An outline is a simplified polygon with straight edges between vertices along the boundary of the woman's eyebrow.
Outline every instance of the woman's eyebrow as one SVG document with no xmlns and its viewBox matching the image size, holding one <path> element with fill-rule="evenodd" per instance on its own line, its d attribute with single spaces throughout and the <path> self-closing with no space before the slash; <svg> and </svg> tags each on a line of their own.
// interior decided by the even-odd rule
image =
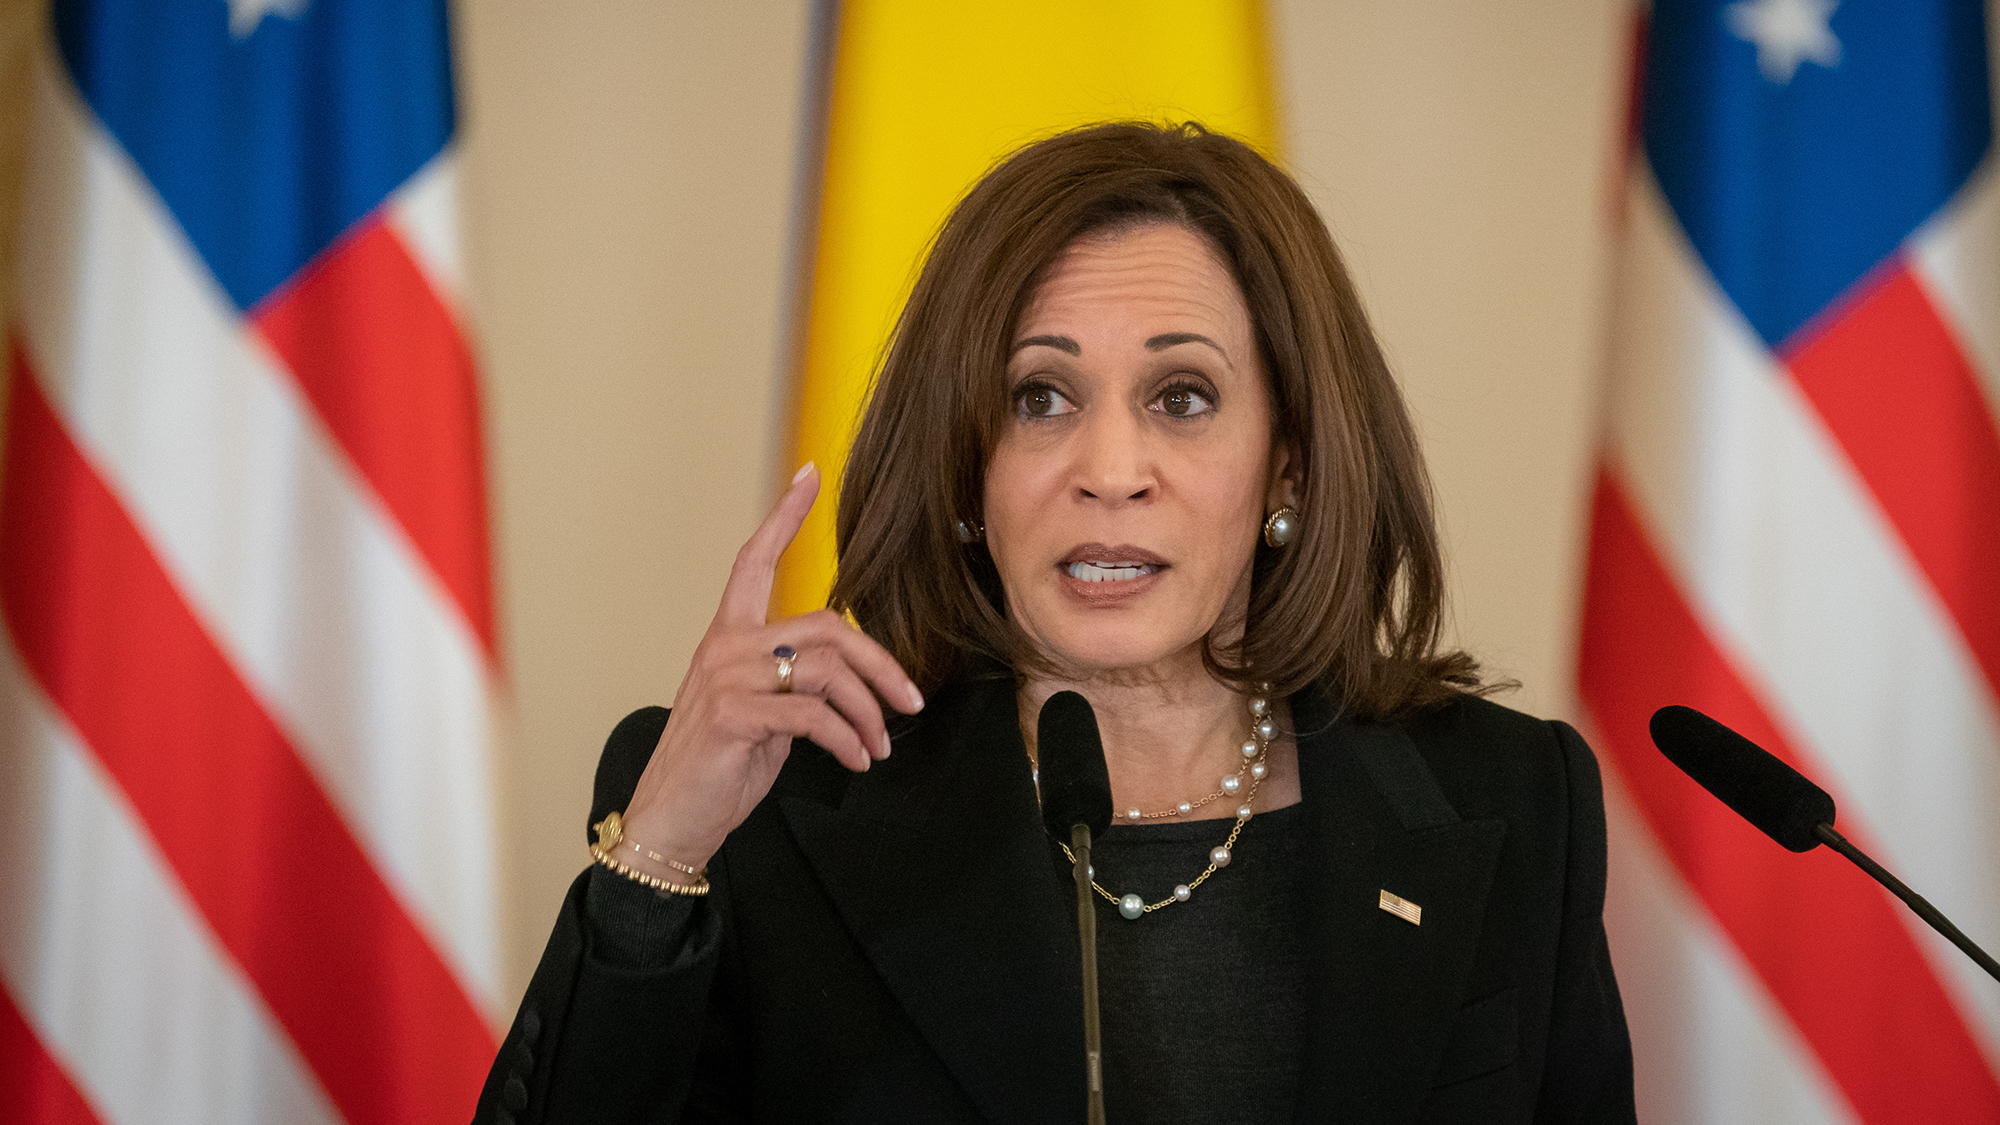
<svg viewBox="0 0 2000 1125">
<path fill-rule="evenodd" d="M 1148 339 L 1144 346 L 1149 350 L 1156 351 L 1188 343 L 1204 344 L 1227 358 L 1227 352 L 1211 338 L 1197 333 L 1178 332 L 1157 335 Z M 1081 356 L 1081 346 L 1073 338 L 1059 335 L 1039 335 L 1019 340 L 1012 349 L 1016 352 L 1031 346 L 1045 346 L 1057 349 L 1073 356 Z"/>
<path fill-rule="evenodd" d="M 1148 339 L 1145 345 L 1148 350 L 1156 351 L 1187 343 L 1198 343 L 1207 345 L 1227 358 L 1227 352 L 1211 338 L 1195 333 L 1178 332 L 1157 335 Z"/>
<path fill-rule="evenodd" d="M 1080 357 L 1082 349 L 1079 343 L 1072 338 L 1059 335 L 1038 335 L 1018 341 L 1011 350 L 1015 352 L 1031 346 L 1045 346 L 1057 349 L 1073 356 Z"/>
</svg>

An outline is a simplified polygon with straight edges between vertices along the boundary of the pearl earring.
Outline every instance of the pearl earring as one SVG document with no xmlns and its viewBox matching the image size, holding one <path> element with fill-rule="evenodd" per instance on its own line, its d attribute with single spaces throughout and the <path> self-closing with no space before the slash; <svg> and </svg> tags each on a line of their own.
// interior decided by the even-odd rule
<svg viewBox="0 0 2000 1125">
<path fill-rule="evenodd" d="M 971 544 L 983 540 L 984 536 L 983 524 L 976 521 L 969 521 L 961 519 L 955 521 L 955 530 L 958 541 L 962 544 Z"/>
<path fill-rule="evenodd" d="M 1293 506 L 1285 505 L 1270 513 L 1263 525 L 1263 536 L 1265 543 L 1274 548 L 1282 547 L 1293 539 L 1298 529 L 1299 512 Z"/>
</svg>

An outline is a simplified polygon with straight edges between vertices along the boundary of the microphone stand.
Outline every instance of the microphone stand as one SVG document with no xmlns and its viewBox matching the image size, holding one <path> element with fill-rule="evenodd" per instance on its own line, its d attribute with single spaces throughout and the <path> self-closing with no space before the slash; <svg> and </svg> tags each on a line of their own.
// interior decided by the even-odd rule
<svg viewBox="0 0 2000 1125">
<path fill-rule="evenodd" d="M 1850 860 L 1900 899 L 1934 929 L 1949 940 L 1996 980 L 2000 980 L 2000 965 L 1926 900 L 1852 844 L 1830 824 L 1822 822 L 1814 826 L 1813 833 L 1824 843 Z M 1087 995 L 1087 1004 L 1094 996 L 1094 992 Z"/>
<path fill-rule="evenodd" d="M 1096 913 L 1093 902 L 1090 869 L 1091 834 L 1088 824 L 1075 824 L 1070 832 L 1078 897 L 1078 915 L 1081 945 L 1089 1125 L 1105 1125 L 1096 947 Z"/>
</svg>

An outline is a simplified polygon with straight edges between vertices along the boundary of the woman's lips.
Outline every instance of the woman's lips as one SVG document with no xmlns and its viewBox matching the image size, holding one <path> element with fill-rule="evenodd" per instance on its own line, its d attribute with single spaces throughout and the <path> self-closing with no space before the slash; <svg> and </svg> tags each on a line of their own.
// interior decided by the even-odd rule
<svg viewBox="0 0 2000 1125">
<path fill-rule="evenodd" d="M 1123 562 L 1096 562 L 1080 561 L 1070 564 L 1066 569 L 1071 577 L 1087 582 L 1106 582 L 1125 581 L 1157 573 L 1160 567 L 1150 564 Z"/>
<path fill-rule="evenodd" d="M 1096 604 L 1125 600 L 1151 588 L 1170 565 L 1154 553 L 1130 546 L 1109 546 L 1092 543 L 1073 548 L 1058 564 L 1061 586 L 1073 597 Z"/>
</svg>

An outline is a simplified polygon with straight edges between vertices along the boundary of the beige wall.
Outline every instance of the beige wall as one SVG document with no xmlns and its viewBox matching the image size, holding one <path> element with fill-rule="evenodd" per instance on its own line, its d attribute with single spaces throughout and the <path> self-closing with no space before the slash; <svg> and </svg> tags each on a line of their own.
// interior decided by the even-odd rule
<svg viewBox="0 0 2000 1125">
<path fill-rule="evenodd" d="M 466 0 L 460 9 L 471 268 L 487 379 L 512 723 L 500 760 L 509 995 L 524 986 L 566 884 L 580 866 L 591 769 L 603 734 L 629 707 L 669 699 L 717 598 L 736 544 L 753 527 L 772 491 L 808 21 L 799 4 Z M 1613 0 L 1327 4 L 1292 0 L 1273 5 L 1288 153 L 1339 237 L 1406 388 L 1431 456 L 1451 558 L 1458 639 L 1524 688 L 1509 701 L 1544 714 L 1566 714 L 1604 272 L 1602 188 L 1624 75 L 1624 5 Z"/>
<path fill-rule="evenodd" d="M 799 4 L 472 0 L 458 5 L 468 269 L 484 370 L 503 641 L 512 708 L 498 758 L 506 995 L 520 995 L 569 881 L 585 862 L 583 825 L 597 751 L 614 721 L 639 704 L 668 701 L 710 616 L 736 547 L 756 524 L 768 499 L 785 334 L 794 181 L 809 21 Z"/>
<path fill-rule="evenodd" d="M 584 863 L 582 826 L 597 749 L 608 728 L 630 707 L 669 699 L 718 597 L 732 555 L 773 494 L 810 18 L 804 3 L 667 0 L 460 0 L 458 12 L 468 264 L 485 379 L 508 698 L 498 762 L 506 996 L 524 988 L 565 886 Z M 1625 65 L 1620 0 L 1278 3 L 1272 17 L 1290 159 L 1334 227 L 1407 390 L 1432 461 L 1452 566 L 1458 640 L 1525 686 L 1510 702 L 1545 714 L 1566 715 L 1604 267 L 1602 185 Z M 41 2 L 0 0 L 0 254 L 10 258 L 21 145 L 21 60 Z"/>
<path fill-rule="evenodd" d="M 1604 183 L 1621 123 L 1629 8 L 1617 2 L 1322 4 L 1299 1 L 1274 6 L 1292 158 L 1344 249 L 1417 420 L 1434 477 L 1451 570 L 1457 636 L 1497 677 L 1518 679 L 1523 687 L 1505 701 L 1540 714 L 1566 716 L 1592 443 L 1600 309 L 1606 274 Z"/>
</svg>

